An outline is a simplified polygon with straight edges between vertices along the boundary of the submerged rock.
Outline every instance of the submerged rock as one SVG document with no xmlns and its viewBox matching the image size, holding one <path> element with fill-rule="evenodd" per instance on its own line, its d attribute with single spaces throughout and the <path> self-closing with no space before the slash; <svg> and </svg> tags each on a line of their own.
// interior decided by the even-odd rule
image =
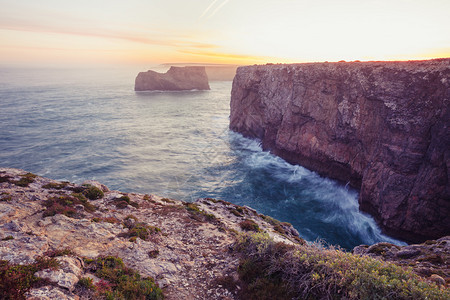
<svg viewBox="0 0 450 300">
<path fill-rule="evenodd" d="M 361 190 L 359 198 L 360 208 L 374 216 L 385 232 L 401 239 L 418 242 L 450 234 L 450 187 L 448 174 L 450 174 L 450 59 L 438 59 L 426 61 L 392 62 L 312 63 L 300 64 L 248 66 L 238 68 L 233 84 L 231 100 L 230 128 L 248 137 L 261 139 L 263 148 L 293 163 L 297 163 L 325 175 L 350 183 Z"/>
<path fill-rule="evenodd" d="M 190 66 L 186 67 L 172 67 L 165 73 L 160 73 L 150 70 L 146 72 L 140 72 L 135 79 L 135 91 L 169 91 L 192 90 L 210 90 L 208 79 L 205 69 L 205 67 L 195 66 Z"/>
</svg>

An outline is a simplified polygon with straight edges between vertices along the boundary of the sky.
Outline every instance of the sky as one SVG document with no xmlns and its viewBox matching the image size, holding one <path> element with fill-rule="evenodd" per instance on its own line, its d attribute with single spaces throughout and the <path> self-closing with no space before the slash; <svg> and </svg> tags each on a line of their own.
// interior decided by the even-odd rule
<svg viewBox="0 0 450 300">
<path fill-rule="evenodd" d="M 0 0 L 0 65 L 66 66 L 121 65 L 144 66 L 165 63 L 209 63 L 250 64 L 353 60 L 400 60 L 450 57 L 450 0 L 188 0 L 79 0 L 75 1 L 59 0 Z"/>
</svg>

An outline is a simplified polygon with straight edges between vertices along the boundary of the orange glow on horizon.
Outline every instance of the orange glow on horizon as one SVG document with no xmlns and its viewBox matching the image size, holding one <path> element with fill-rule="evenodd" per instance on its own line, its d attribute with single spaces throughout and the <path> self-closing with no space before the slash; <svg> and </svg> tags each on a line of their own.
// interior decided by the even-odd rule
<svg viewBox="0 0 450 300">
<path fill-rule="evenodd" d="M 248 0 L 244 1 L 228 0 L 200 0 L 194 3 L 174 0 L 170 3 L 135 0 L 114 3 L 104 0 L 87 3 L 44 0 L 37 2 L 2 0 L 2 10 L 0 14 L 0 65 L 107 65 L 151 65 L 169 62 L 176 63 L 204 63 L 237 64 L 293 63 L 330 61 L 411 60 L 450 57 L 450 20 L 446 14 L 450 9 L 450 0 L 430 0 L 426 2 L 418 0 L 392 2 L 387 0 L 371 1 L 344 0 L 337 2 L 330 0 L 309 1 L 305 0 Z"/>
</svg>

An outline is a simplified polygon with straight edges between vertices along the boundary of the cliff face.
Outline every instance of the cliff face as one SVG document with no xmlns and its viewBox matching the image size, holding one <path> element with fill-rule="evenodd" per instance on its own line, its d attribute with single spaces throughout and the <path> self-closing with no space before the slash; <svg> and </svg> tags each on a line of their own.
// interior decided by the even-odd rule
<svg viewBox="0 0 450 300">
<path fill-rule="evenodd" d="M 206 72 L 204 67 L 190 66 L 188 67 L 172 67 L 165 73 L 159 73 L 154 71 L 140 72 L 135 80 L 135 91 L 157 90 L 166 91 L 189 90 L 197 89 L 198 90 L 208 90 L 210 89 Z"/>
<path fill-rule="evenodd" d="M 261 139 L 263 147 L 293 163 L 297 163 L 327 176 L 348 182 L 361 189 L 359 200 L 361 209 L 372 214 L 387 233 L 411 241 L 419 241 L 431 238 L 437 238 L 450 233 L 450 188 L 449 184 L 450 169 L 450 134 L 449 130 L 450 114 L 450 58 L 426 61 L 396 62 L 311 63 L 307 64 L 252 66 L 238 68 L 233 84 L 231 103 L 230 128 L 247 136 Z"/>
</svg>

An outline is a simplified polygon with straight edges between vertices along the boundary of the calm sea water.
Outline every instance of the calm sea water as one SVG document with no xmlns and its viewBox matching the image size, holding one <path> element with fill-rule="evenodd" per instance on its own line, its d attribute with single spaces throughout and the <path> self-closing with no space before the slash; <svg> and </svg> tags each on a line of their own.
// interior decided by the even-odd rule
<svg viewBox="0 0 450 300">
<path fill-rule="evenodd" d="M 372 218 L 358 211 L 357 191 L 320 176 L 300 166 L 291 165 L 281 159 L 261 150 L 259 143 L 228 130 L 231 82 L 211 82 L 211 91 L 165 92 L 134 92 L 134 78 L 139 70 L 74 70 L 52 69 L 0 69 L 0 166 L 19 168 L 58 180 L 66 180 L 79 183 L 87 179 L 98 180 L 111 188 L 127 192 L 151 193 L 177 199 L 192 201 L 200 197 L 212 197 L 251 207 L 262 213 L 293 224 L 303 238 L 310 241 L 318 239 L 350 249 L 359 243 L 371 244 L 381 241 L 398 242 L 382 234 Z"/>
</svg>

